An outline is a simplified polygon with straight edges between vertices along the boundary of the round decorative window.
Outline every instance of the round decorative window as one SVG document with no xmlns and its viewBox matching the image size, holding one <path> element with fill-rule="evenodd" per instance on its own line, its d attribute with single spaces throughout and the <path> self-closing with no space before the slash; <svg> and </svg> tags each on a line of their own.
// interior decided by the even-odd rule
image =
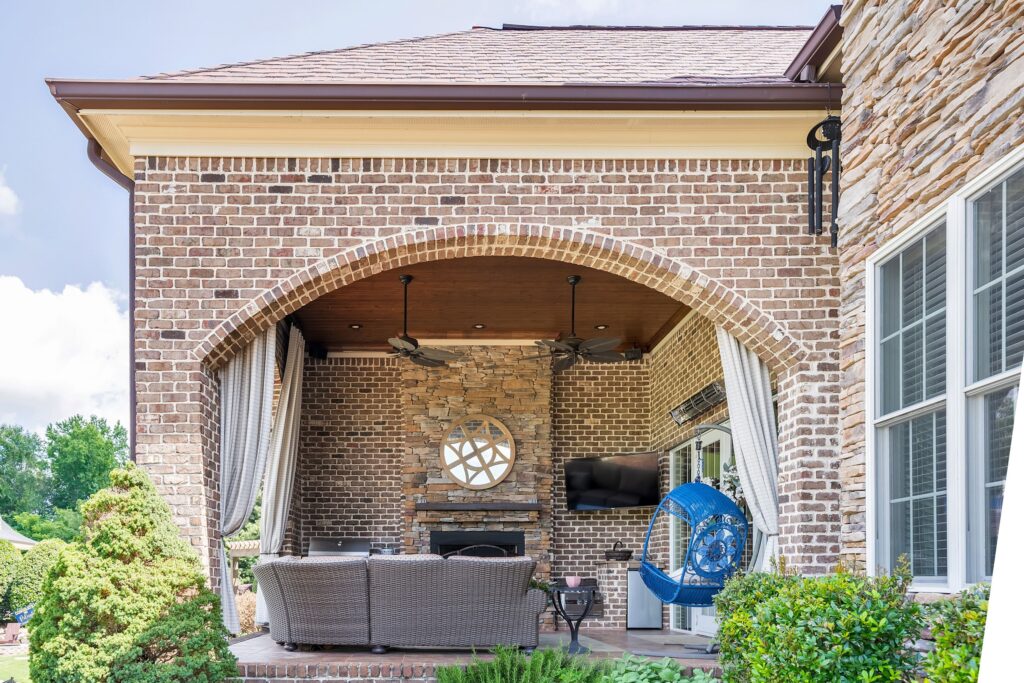
<svg viewBox="0 0 1024 683">
<path fill-rule="evenodd" d="M 440 446 L 441 464 L 445 472 L 459 485 L 465 488 L 479 490 L 496 486 L 511 472 L 515 459 L 515 443 L 507 427 L 495 418 L 483 415 L 471 415 L 455 421 L 445 432 Z"/>
</svg>

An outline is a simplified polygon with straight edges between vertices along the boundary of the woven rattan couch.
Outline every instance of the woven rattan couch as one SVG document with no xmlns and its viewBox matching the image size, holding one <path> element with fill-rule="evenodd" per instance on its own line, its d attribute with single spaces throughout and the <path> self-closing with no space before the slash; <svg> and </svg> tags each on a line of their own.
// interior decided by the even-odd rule
<svg viewBox="0 0 1024 683">
<path fill-rule="evenodd" d="M 323 645 L 372 645 L 376 653 L 391 647 L 482 648 L 505 644 L 531 649 L 538 643 L 538 617 L 545 607 L 546 597 L 542 591 L 528 588 L 536 563 L 527 557 L 508 558 L 442 557 L 435 555 L 408 555 L 400 556 L 374 556 L 368 559 L 335 557 L 283 558 L 258 565 L 253 569 L 268 605 L 271 638 L 293 650 L 298 644 Z"/>
</svg>

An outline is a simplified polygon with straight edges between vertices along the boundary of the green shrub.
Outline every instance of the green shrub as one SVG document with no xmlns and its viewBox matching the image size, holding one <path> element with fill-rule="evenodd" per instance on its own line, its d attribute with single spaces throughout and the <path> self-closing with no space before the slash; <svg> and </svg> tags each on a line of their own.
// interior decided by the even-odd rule
<svg viewBox="0 0 1024 683">
<path fill-rule="evenodd" d="M 130 680 L 141 683 L 192 680 L 214 683 L 238 674 L 234 659 L 227 647 L 227 634 L 221 624 L 218 599 L 206 587 L 197 556 L 178 535 L 168 509 L 142 471 L 132 466 L 111 472 L 111 487 L 98 492 L 82 505 L 83 523 L 81 538 L 64 549 L 43 584 L 43 594 L 30 625 L 30 666 L 33 683 L 105 683 Z"/>
<path fill-rule="evenodd" d="M 758 573 L 740 574 L 730 578 L 714 600 L 719 620 L 718 638 L 720 643 L 719 662 L 726 680 L 740 682 L 750 680 L 747 660 L 746 641 L 752 629 L 757 608 L 771 598 L 775 597 L 786 587 L 800 580 L 797 576 L 786 575 L 784 566 L 777 571 Z"/>
<path fill-rule="evenodd" d="M 990 587 L 986 584 L 980 584 L 965 591 L 955 598 L 934 603 L 925 607 L 925 615 L 935 641 L 936 649 L 926 656 L 923 663 L 926 680 L 947 683 L 972 683 L 978 680 L 981 652 L 986 621 Z"/>
<path fill-rule="evenodd" d="M 588 662 L 585 658 L 573 658 L 565 650 L 539 649 L 527 656 L 515 647 L 499 647 L 495 649 L 495 658 L 489 662 L 476 659 L 464 668 L 458 665 L 439 667 L 436 671 L 437 683 L 599 683 L 603 667 Z"/>
<path fill-rule="evenodd" d="M 0 621 L 6 620 L 8 614 L 10 609 L 6 599 L 8 593 L 8 589 L 14 577 L 17 566 L 20 562 L 21 554 L 9 541 L 0 541 Z"/>
<path fill-rule="evenodd" d="M 923 622 L 920 607 L 905 598 L 911 577 L 904 566 L 895 576 L 864 577 L 842 570 L 825 577 L 783 579 L 775 595 L 769 595 L 751 611 L 737 609 L 723 621 L 722 628 L 730 634 L 726 680 L 765 683 L 783 680 L 796 683 L 857 681 L 863 683 L 906 680 L 915 668 L 915 657 L 904 644 L 918 636 Z M 766 580 L 769 592 L 773 584 Z"/>
<path fill-rule="evenodd" d="M 7 602 L 12 612 L 22 609 L 36 603 L 42 595 L 42 585 L 47 574 L 56 561 L 61 551 L 66 545 L 63 541 L 56 539 L 49 539 L 40 542 L 25 552 L 15 571 L 14 577 L 9 586 Z"/>
<path fill-rule="evenodd" d="M 718 680 L 709 674 L 698 670 L 694 672 L 692 676 L 687 676 L 677 662 L 671 659 L 651 660 L 635 656 L 627 653 L 621 658 L 613 662 L 610 669 L 600 679 L 600 683 L 713 683 Z"/>
</svg>

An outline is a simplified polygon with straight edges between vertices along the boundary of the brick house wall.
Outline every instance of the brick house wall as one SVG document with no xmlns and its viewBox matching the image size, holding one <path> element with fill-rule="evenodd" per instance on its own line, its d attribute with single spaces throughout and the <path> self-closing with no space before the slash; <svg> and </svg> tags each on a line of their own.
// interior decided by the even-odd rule
<svg viewBox="0 0 1024 683">
<path fill-rule="evenodd" d="M 552 551 L 554 576 L 578 575 L 598 578 L 604 594 L 603 616 L 587 621 L 591 627 L 624 626 L 626 605 L 623 588 L 626 568 L 624 563 L 605 563 L 603 553 L 619 540 L 638 557 L 651 512 L 650 508 L 589 511 L 570 511 L 566 509 L 564 469 L 566 461 L 572 458 L 642 452 L 650 449 L 649 400 L 650 376 L 648 362 L 644 361 L 617 364 L 582 363 L 553 376 L 552 439 L 555 484 L 552 505 L 554 532 Z"/>
<path fill-rule="evenodd" d="M 306 554 L 310 538 L 316 536 L 355 536 L 396 544 L 400 541 L 403 531 L 403 512 L 401 498 L 405 445 L 403 439 L 402 381 L 398 360 L 385 358 L 307 358 L 303 378 L 303 409 L 299 441 L 299 461 L 296 480 L 298 491 L 292 516 L 299 516 L 300 539 L 299 554 Z"/>
<path fill-rule="evenodd" d="M 865 441 L 869 418 L 865 413 L 865 261 L 878 249 L 950 196 L 952 192 L 1024 141 L 1024 90 L 1020 90 L 1020 75 L 1024 67 L 1024 4 L 1018 0 L 999 2 L 972 0 L 884 3 L 856 0 L 844 3 L 843 98 L 842 195 L 839 214 L 841 293 L 840 320 L 842 449 L 840 453 L 842 553 L 847 561 L 862 568 L 866 561 Z"/>
<path fill-rule="evenodd" d="M 801 548 L 834 544 L 839 526 L 804 519 L 805 481 L 834 481 L 838 453 L 837 260 L 826 238 L 804 235 L 805 170 L 803 161 L 723 160 L 653 160 L 281 159 L 153 157 L 138 159 L 135 170 L 137 456 L 171 505 L 177 522 L 213 570 L 218 535 L 216 368 L 258 332 L 317 296 L 372 273 L 419 261 L 478 255 L 546 257 L 608 270 L 671 295 L 731 332 L 762 356 L 779 378 L 783 552 L 808 573 L 825 571 L 831 562 L 827 553 L 804 554 Z"/>
</svg>

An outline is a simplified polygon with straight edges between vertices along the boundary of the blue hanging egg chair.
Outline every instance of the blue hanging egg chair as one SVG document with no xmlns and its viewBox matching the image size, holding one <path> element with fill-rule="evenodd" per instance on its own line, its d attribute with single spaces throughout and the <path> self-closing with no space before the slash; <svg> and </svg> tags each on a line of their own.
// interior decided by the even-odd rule
<svg viewBox="0 0 1024 683">
<path fill-rule="evenodd" d="M 748 532 L 748 522 L 742 510 L 728 496 L 699 480 L 703 465 L 699 435 L 696 446 L 698 464 L 696 481 L 681 485 L 669 492 L 659 505 L 650 522 L 644 544 L 640 567 L 640 575 L 648 589 L 663 603 L 692 607 L 713 606 L 713 597 L 723 588 L 725 581 L 739 569 Z M 690 530 L 690 538 L 682 568 L 670 576 L 650 561 L 649 546 L 656 523 L 661 515 L 673 515 L 687 524 Z M 724 431 L 728 430 L 718 426 L 707 426 Z"/>
</svg>

